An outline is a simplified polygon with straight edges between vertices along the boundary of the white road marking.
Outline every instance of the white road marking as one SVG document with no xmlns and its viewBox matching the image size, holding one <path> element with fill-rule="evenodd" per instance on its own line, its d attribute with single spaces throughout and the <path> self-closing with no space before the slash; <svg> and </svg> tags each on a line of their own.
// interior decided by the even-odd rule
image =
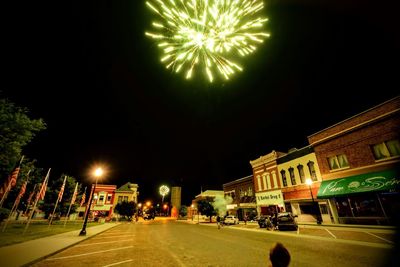
<svg viewBox="0 0 400 267">
<path fill-rule="evenodd" d="M 93 245 L 103 244 L 110 243 L 122 242 L 127 241 L 132 241 L 132 239 L 125 239 L 125 240 L 109 241 L 104 242 L 100 242 L 85 244 L 77 245 L 73 247 L 81 247 Z"/>
<path fill-rule="evenodd" d="M 394 242 L 378 236 L 374 234 L 368 232 L 364 232 L 366 233 L 377 238 L 387 242 L 391 244 L 394 244 Z"/>
<path fill-rule="evenodd" d="M 325 229 L 333 238 L 337 239 L 337 238 L 332 232 L 325 228 Z"/>
<path fill-rule="evenodd" d="M 98 235 L 98 238 L 106 238 L 121 237 L 134 236 L 136 235 L 128 235 L 124 234 L 126 235 Z"/>
<path fill-rule="evenodd" d="M 117 236 L 119 237 L 113 236 L 106 237 L 98 236 L 97 235 L 96 240 L 105 239 L 118 239 L 123 237 L 128 238 L 135 237 L 135 235 L 125 235 L 121 236 Z"/>
<path fill-rule="evenodd" d="M 45 259 L 45 261 L 55 260 L 66 259 L 71 258 L 84 256 L 89 255 L 101 253 L 112 251 L 120 250 L 125 249 L 132 248 L 135 246 L 129 246 L 125 247 L 117 248 L 114 249 L 104 250 L 93 252 L 81 254 L 74 255 L 68 256 L 60 257 Z"/>
<path fill-rule="evenodd" d="M 133 259 L 128 259 L 130 260 L 127 260 L 119 262 L 114 263 L 107 265 L 102 266 L 104 267 L 108 267 L 118 265 L 124 263 L 133 261 Z"/>
</svg>

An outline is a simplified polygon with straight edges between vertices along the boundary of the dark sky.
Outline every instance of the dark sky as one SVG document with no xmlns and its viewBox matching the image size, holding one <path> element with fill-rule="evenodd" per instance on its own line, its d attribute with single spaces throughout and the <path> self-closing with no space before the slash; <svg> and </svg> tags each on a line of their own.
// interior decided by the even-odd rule
<svg viewBox="0 0 400 267">
<path fill-rule="evenodd" d="M 119 186 L 128 181 L 138 183 L 142 201 L 148 199 L 159 200 L 158 188 L 162 184 L 182 186 L 183 204 L 190 204 L 190 200 L 203 189 L 222 189 L 223 183 L 252 174 L 249 161 L 274 150 L 286 152 L 293 147 L 299 148 L 307 145 L 307 136 L 391 98 L 398 94 L 399 82 L 398 70 L 400 45 L 397 18 L 399 9 L 390 1 L 279 0 L 265 1 L 264 15 L 270 19 L 265 28 L 272 36 L 243 62 L 244 70 L 227 82 L 219 80 L 211 85 L 201 77 L 188 82 L 180 75 L 169 72 L 160 62 L 160 52 L 153 40 L 145 37 L 144 32 L 149 29 L 154 16 L 145 5 L 145 0 L 126 1 L 39 1 L 2 3 L 2 97 L 6 97 L 21 106 L 28 107 L 32 118 L 43 118 L 49 128 L 40 134 L 25 148 L 24 153 L 31 158 L 37 158 L 39 167 L 52 168 L 54 176 L 67 172 L 83 182 L 88 182 L 87 172 L 92 163 L 101 162 L 108 165 L 109 173 L 104 182 Z"/>
</svg>

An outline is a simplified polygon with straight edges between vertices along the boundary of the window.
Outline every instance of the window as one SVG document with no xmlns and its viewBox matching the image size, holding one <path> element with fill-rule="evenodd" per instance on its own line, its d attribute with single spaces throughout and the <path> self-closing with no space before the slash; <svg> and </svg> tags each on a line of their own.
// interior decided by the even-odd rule
<svg viewBox="0 0 400 267">
<path fill-rule="evenodd" d="M 399 140 L 392 140 L 377 144 L 376 144 L 372 146 L 373 153 L 376 160 L 380 160 L 397 156 L 400 156 L 400 144 Z"/>
<path fill-rule="evenodd" d="M 108 194 L 107 197 L 107 203 L 110 203 L 112 198 L 112 195 Z"/>
<path fill-rule="evenodd" d="M 295 175 L 294 172 L 294 168 L 290 167 L 288 171 L 289 171 L 291 181 L 292 185 L 296 185 Z"/>
<path fill-rule="evenodd" d="M 328 158 L 328 159 L 330 170 L 342 169 L 343 168 L 349 167 L 349 163 L 348 163 L 346 155 L 342 154 L 334 156 Z"/>
<path fill-rule="evenodd" d="M 317 181 L 317 177 L 315 169 L 314 163 L 313 161 L 309 161 L 307 164 L 311 177 L 313 181 Z"/>
<path fill-rule="evenodd" d="M 283 170 L 279 173 L 281 173 L 283 186 L 286 187 L 287 187 L 287 181 L 286 174 L 285 170 Z"/>
<path fill-rule="evenodd" d="M 304 169 L 303 165 L 300 165 L 300 163 L 297 167 L 298 170 L 301 183 L 305 183 L 305 180 Z"/>
<path fill-rule="evenodd" d="M 124 196 L 123 198 L 123 202 L 128 202 L 128 196 Z"/>
<path fill-rule="evenodd" d="M 251 187 L 249 187 L 248 190 L 248 196 L 253 196 L 253 191 Z"/>
<path fill-rule="evenodd" d="M 118 196 L 118 203 L 122 203 L 123 199 L 123 197 L 122 196 Z"/>
</svg>

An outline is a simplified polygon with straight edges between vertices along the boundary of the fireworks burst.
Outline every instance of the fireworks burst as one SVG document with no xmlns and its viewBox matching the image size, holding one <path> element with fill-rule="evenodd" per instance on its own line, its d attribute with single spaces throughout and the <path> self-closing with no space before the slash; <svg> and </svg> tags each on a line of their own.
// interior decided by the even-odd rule
<svg viewBox="0 0 400 267">
<path fill-rule="evenodd" d="M 154 32 L 145 32 L 146 35 L 157 40 L 159 46 L 163 53 L 161 61 L 166 64 L 167 69 L 171 69 L 177 73 L 185 69 L 187 79 L 191 78 L 197 68 L 203 69 L 211 83 L 214 79 L 214 71 L 219 72 L 226 80 L 237 71 L 242 71 L 242 67 L 234 61 L 240 56 L 246 56 L 256 51 L 256 45 L 263 42 L 265 38 L 269 37 L 268 33 L 260 31 L 267 19 L 258 16 L 258 12 L 264 8 L 263 2 L 258 0 L 154 0 L 146 2 L 147 6 L 158 15 L 160 21 L 153 21 Z"/>
</svg>

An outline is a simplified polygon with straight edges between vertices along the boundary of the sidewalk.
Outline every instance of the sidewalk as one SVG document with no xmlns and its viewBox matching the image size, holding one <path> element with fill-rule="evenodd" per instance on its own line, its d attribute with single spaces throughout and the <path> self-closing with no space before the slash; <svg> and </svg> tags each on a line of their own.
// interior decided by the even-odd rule
<svg viewBox="0 0 400 267">
<path fill-rule="evenodd" d="M 27 266 L 33 262 L 55 253 L 83 241 L 118 225 L 118 223 L 108 223 L 97 226 L 93 226 L 86 229 L 87 233 L 86 236 L 78 236 L 81 230 L 77 230 L 60 234 L 37 239 L 8 246 L 1 247 L 0 252 L 1 266 L 14 267 L 23 266 Z"/>
</svg>

